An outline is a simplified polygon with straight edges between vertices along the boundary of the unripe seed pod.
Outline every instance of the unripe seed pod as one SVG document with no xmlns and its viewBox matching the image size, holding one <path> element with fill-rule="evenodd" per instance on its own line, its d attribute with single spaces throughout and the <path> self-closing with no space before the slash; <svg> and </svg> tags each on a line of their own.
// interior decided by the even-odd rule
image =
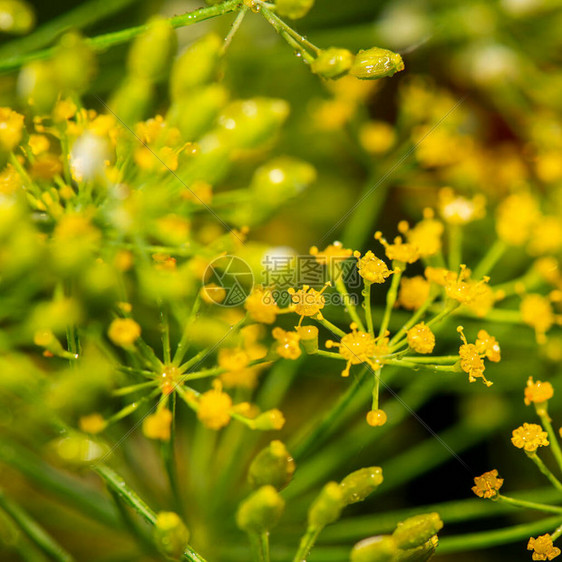
<svg viewBox="0 0 562 562">
<path fill-rule="evenodd" d="M 299 19 L 305 16 L 314 5 L 314 0 L 277 0 L 276 5 L 277 13 L 283 17 L 288 17 L 292 19 Z"/>
<path fill-rule="evenodd" d="M 285 419 L 281 411 L 277 409 L 273 409 L 262 413 L 253 420 L 252 427 L 254 429 L 266 431 L 271 430 L 280 430 L 284 425 Z"/>
<path fill-rule="evenodd" d="M 34 27 L 35 21 L 35 14 L 32 7 L 26 2 L 22 0 L 0 0 L 0 32 L 14 34 L 26 34 Z"/>
<path fill-rule="evenodd" d="M 61 89 L 80 92 L 86 90 L 97 71 L 97 65 L 95 55 L 91 47 L 86 43 L 81 35 L 75 32 L 69 32 L 62 37 L 56 50 L 56 53 L 52 60 L 53 69 L 58 84 Z"/>
<path fill-rule="evenodd" d="M 190 535 L 189 531 L 180 517 L 175 512 L 158 512 L 153 534 L 154 540 L 158 549 L 165 555 L 176 559 L 180 558 L 188 544 Z"/>
<path fill-rule="evenodd" d="M 115 114 L 126 124 L 131 125 L 139 121 L 145 116 L 146 112 L 154 97 L 154 92 L 152 84 L 148 80 L 141 78 L 132 76 L 126 78 L 112 95 L 108 103 L 108 105 Z"/>
<path fill-rule="evenodd" d="M 307 325 L 305 326 L 301 326 L 297 328 L 297 332 L 300 337 L 300 342 L 308 354 L 315 354 L 318 350 L 318 328 L 315 326 Z"/>
<path fill-rule="evenodd" d="M 19 73 L 17 85 L 18 95 L 27 103 L 32 106 L 34 112 L 43 114 L 50 113 L 57 99 L 59 93 L 59 89 L 54 74 L 52 65 L 50 61 L 44 61 L 38 60 L 31 62 L 23 67 Z"/>
<path fill-rule="evenodd" d="M 432 558 L 438 545 L 438 538 L 436 534 L 433 537 L 420 546 L 412 549 L 403 550 L 399 550 L 395 558 L 395 562 L 427 562 Z"/>
<path fill-rule="evenodd" d="M 408 549 L 420 546 L 430 539 L 443 527 L 443 523 L 440 518 L 439 513 L 435 513 L 424 514 L 412 517 L 398 524 L 392 535 L 400 549 Z"/>
<path fill-rule="evenodd" d="M 375 79 L 392 76 L 397 72 L 404 70 L 404 64 L 400 55 L 389 50 L 375 47 L 367 50 L 360 50 L 349 72 L 352 75 L 360 79 Z"/>
<path fill-rule="evenodd" d="M 79 434 L 72 434 L 67 436 L 59 438 L 49 443 L 49 447 L 56 456 L 58 460 L 66 465 L 77 468 L 87 466 L 98 461 L 108 454 L 108 447 L 100 441 L 94 440 Z"/>
<path fill-rule="evenodd" d="M 223 41 L 216 33 L 206 35 L 193 43 L 174 61 L 170 76 L 170 95 L 173 101 L 183 101 L 183 96 L 190 94 L 194 89 L 212 82 L 217 78 Z"/>
<path fill-rule="evenodd" d="M 347 476 L 341 481 L 340 485 L 346 505 L 362 501 L 378 487 L 383 482 L 382 469 L 379 467 L 368 467 L 353 472 Z"/>
<path fill-rule="evenodd" d="M 377 536 L 368 538 L 361 541 L 354 546 L 351 552 L 350 558 L 351 562 L 391 562 L 398 551 L 396 544 L 392 536 L 383 535 L 385 536 Z"/>
<path fill-rule="evenodd" d="M 343 491 L 337 482 L 329 482 L 324 487 L 309 509 L 308 516 L 308 524 L 309 528 L 320 529 L 336 521 L 340 516 L 342 510 L 345 505 Z"/>
<path fill-rule="evenodd" d="M 334 48 L 329 48 L 325 50 L 322 50 L 316 59 L 310 65 L 311 71 L 323 78 L 334 79 L 338 78 L 348 73 L 354 62 L 354 56 L 348 49 Z"/>
<path fill-rule="evenodd" d="M 236 515 L 236 521 L 239 528 L 248 533 L 262 533 L 267 531 L 277 524 L 284 510 L 285 503 L 274 487 L 268 485 L 260 488 L 243 501 L 240 505 Z"/>
<path fill-rule="evenodd" d="M 248 474 L 248 479 L 251 485 L 256 488 L 265 485 L 271 485 L 279 491 L 288 485 L 292 478 L 295 470 L 295 463 L 283 443 L 278 440 L 273 441 L 256 456 L 250 466 Z"/>
<path fill-rule="evenodd" d="M 127 66 L 131 75 L 154 82 L 167 73 L 167 71 L 177 48 L 177 37 L 175 31 L 167 20 L 157 17 L 148 22 L 146 31 L 136 38 L 131 47 L 128 55 Z"/>
</svg>

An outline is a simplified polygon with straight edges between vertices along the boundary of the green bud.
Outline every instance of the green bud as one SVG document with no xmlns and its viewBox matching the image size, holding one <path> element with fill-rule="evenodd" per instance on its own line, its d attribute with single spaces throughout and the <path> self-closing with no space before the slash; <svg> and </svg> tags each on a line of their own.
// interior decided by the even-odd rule
<svg viewBox="0 0 562 562">
<path fill-rule="evenodd" d="M 178 127 L 184 140 L 191 141 L 198 139 L 201 135 L 209 129 L 226 103 L 228 98 L 228 92 L 221 84 L 211 84 L 211 85 L 196 89 L 185 94 L 181 100 L 172 103 L 167 116 L 168 124 Z"/>
<path fill-rule="evenodd" d="M 177 48 L 177 38 L 174 30 L 168 21 L 159 17 L 157 17 L 148 22 L 146 31 L 136 38 L 131 47 L 128 56 L 127 66 L 130 73 L 134 76 L 153 82 L 165 75 L 170 65 Z"/>
<path fill-rule="evenodd" d="M 232 148 L 254 149 L 261 146 L 268 141 L 272 139 L 289 114 L 289 106 L 285 100 L 266 98 L 255 98 L 246 100 L 240 100 L 230 103 L 219 117 L 218 124 L 225 134 L 225 138 Z"/>
<path fill-rule="evenodd" d="M 404 64 L 400 55 L 389 50 L 375 47 L 370 49 L 359 51 L 350 70 L 350 74 L 360 79 L 375 79 L 392 76 L 397 72 L 404 70 Z"/>
<path fill-rule="evenodd" d="M 312 72 L 319 75 L 323 78 L 334 79 L 338 78 L 348 73 L 354 62 L 354 56 L 348 49 L 334 48 L 330 48 L 321 51 L 317 58 L 311 64 L 311 68 Z"/>
<path fill-rule="evenodd" d="M 278 430 L 282 429 L 285 423 L 285 419 L 282 412 L 277 409 L 272 409 L 264 412 L 251 421 L 251 425 L 252 429 L 265 431 Z"/>
<path fill-rule="evenodd" d="M 35 113 L 49 113 L 53 107 L 57 99 L 59 93 L 59 89 L 53 71 L 53 67 L 49 61 L 33 61 L 22 68 L 19 74 L 17 85 L 18 95 L 28 104 L 32 107 Z"/>
<path fill-rule="evenodd" d="M 308 526 L 315 529 L 322 528 L 334 522 L 338 519 L 345 504 L 343 492 L 339 484 L 335 482 L 329 482 L 324 487 L 309 509 L 308 516 Z"/>
<path fill-rule="evenodd" d="M 248 474 L 248 479 L 251 485 L 255 488 L 266 485 L 271 485 L 279 491 L 288 485 L 292 478 L 295 470 L 295 463 L 293 459 L 282 442 L 278 440 L 274 440 L 256 456 L 250 466 Z"/>
<path fill-rule="evenodd" d="M 154 97 L 153 85 L 147 79 L 131 76 L 126 78 L 112 95 L 108 103 L 112 112 L 119 116 L 119 119 L 130 125 L 134 124 L 142 119 L 145 115 Z"/>
<path fill-rule="evenodd" d="M 97 70 L 95 54 L 91 48 L 78 33 L 71 32 L 64 35 L 61 39 L 57 48 L 56 53 L 52 60 L 53 70 L 60 88 L 63 90 L 68 90 L 80 92 L 86 90 Z"/>
<path fill-rule="evenodd" d="M 388 562 L 393 561 L 398 549 L 392 536 L 377 536 L 368 538 L 361 541 L 354 546 L 351 552 L 350 558 L 351 562 Z"/>
<path fill-rule="evenodd" d="M 181 557 L 189 541 L 190 533 L 181 518 L 175 512 L 158 512 L 153 532 L 153 536 L 157 547 L 164 555 L 177 559 Z"/>
<path fill-rule="evenodd" d="M 277 13 L 283 17 L 288 17 L 292 19 L 299 19 L 305 16 L 314 5 L 314 0 L 276 0 Z"/>
<path fill-rule="evenodd" d="M 277 524 L 283 512 L 285 505 L 284 501 L 273 486 L 266 485 L 260 488 L 243 501 L 240 505 L 236 515 L 236 521 L 239 528 L 248 533 L 262 533 L 267 531 Z"/>
<path fill-rule="evenodd" d="M 395 558 L 394 562 L 426 562 L 434 556 L 438 543 L 438 538 L 435 534 L 433 537 L 420 546 L 415 548 L 404 550 L 399 550 Z"/>
<path fill-rule="evenodd" d="M 183 97 L 191 93 L 193 89 L 207 84 L 217 79 L 223 41 L 217 34 L 212 33 L 204 36 L 189 46 L 174 62 L 170 76 L 170 95 L 173 101 L 180 101 L 184 103 Z"/>
<path fill-rule="evenodd" d="M 376 489 L 383 482 L 382 469 L 379 467 L 368 467 L 353 472 L 347 476 L 341 481 L 340 486 L 343 492 L 345 504 L 350 504 L 362 501 Z"/>
<path fill-rule="evenodd" d="M 26 2 L 22 0 L 0 0 L 0 32 L 15 34 L 26 34 L 35 26 L 35 15 L 32 7 Z"/>
<path fill-rule="evenodd" d="M 443 523 L 440 518 L 439 513 L 435 513 L 424 514 L 412 517 L 398 524 L 392 535 L 400 549 L 410 549 L 420 546 L 430 539 L 443 527 Z"/>
<path fill-rule="evenodd" d="M 72 434 L 54 440 L 49 443 L 49 448 L 59 461 L 68 466 L 77 467 L 87 466 L 97 462 L 104 458 L 109 452 L 109 448 L 104 444 L 80 434 Z"/>
<path fill-rule="evenodd" d="M 308 163 L 298 159 L 286 156 L 282 156 L 271 160 L 257 169 L 253 176 L 250 188 L 262 206 L 276 207 L 300 193 L 316 180 L 316 171 L 313 166 Z"/>
<path fill-rule="evenodd" d="M 308 354 L 313 354 L 317 353 L 318 349 L 318 329 L 316 326 L 308 325 L 297 327 L 297 331 L 300 337 L 300 342 Z"/>
</svg>

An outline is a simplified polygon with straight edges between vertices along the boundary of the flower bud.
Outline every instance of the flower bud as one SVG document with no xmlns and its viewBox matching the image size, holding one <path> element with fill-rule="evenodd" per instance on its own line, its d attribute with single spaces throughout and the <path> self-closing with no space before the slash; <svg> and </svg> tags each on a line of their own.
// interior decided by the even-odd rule
<svg viewBox="0 0 562 562">
<path fill-rule="evenodd" d="M 58 85 L 63 90 L 68 90 L 80 92 L 85 91 L 96 72 L 96 61 L 94 53 L 91 48 L 78 33 L 71 32 L 64 35 L 61 39 L 55 55 L 52 60 L 53 70 L 55 74 Z"/>
<path fill-rule="evenodd" d="M 321 51 L 317 58 L 311 64 L 311 69 L 313 73 L 317 74 L 323 78 L 334 79 L 339 78 L 348 73 L 354 61 L 354 56 L 348 49 L 334 48 L 330 48 Z"/>
<path fill-rule="evenodd" d="M 153 536 L 157 547 L 164 555 L 176 559 L 180 558 L 188 544 L 190 535 L 189 531 L 180 517 L 175 512 L 158 512 L 153 532 Z"/>
<path fill-rule="evenodd" d="M 288 17 L 292 19 L 299 19 L 305 16 L 314 5 L 314 0 L 276 0 L 276 9 L 278 14 L 283 17 Z"/>
<path fill-rule="evenodd" d="M 376 489 L 383 482 L 382 469 L 379 467 L 367 467 L 353 472 L 344 478 L 340 483 L 340 487 L 343 493 L 344 501 L 346 505 L 362 501 Z"/>
<path fill-rule="evenodd" d="M 345 505 L 344 494 L 339 484 L 335 482 L 329 482 L 324 487 L 311 506 L 308 513 L 308 524 L 309 528 L 320 529 L 336 521 L 340 516 L 342 510 Z"/>
<path fill-rule="evenodd" d="M 360 79 L 376 79 L 388 76 L 389 77 L 404 69 L 404 64 L 400 55 L 391 51 L 377 47 L 366 50 L 360 50 L 350 70 L 350 74 Z"/>
<path fill-rule="evenodd" d="M 408 549 L 420 546 L 432 537 L 443 527 L 443 523 L 440 518 L 438 513 L 434 513 L 424 514 L 412 517 L 398 524 L 392 536 L 395 540 L 400 549 Z"/>
<path fill-rule="evenodd" d="M 273 409 L 262 413 L 253 420 L 251 420 L 251 425 L 252 429 L 263 430 L 263 431 L 274 430 L 279 430 L 283 427 L 285 423 L 285 419 L 281 411 L 277 409 Z"/>
<path fill-rule="evenodd" d="M 120 120 L 129 125 L 136 123 L 143 118 L 154 97 L 153 86 L 147 79 L 131 76 L 123 81 L 112 95 L 108 103 L 112 112 L 118 115 Z"/>
<path fill-rule="evenodd" d="M 238 100 L 228 105 L 219 118 L 219 125 L 223 131 L 227 142 L 233 148 L 243 148 L 250 149 L 259 147 L 271 140 L 287 117 L 289 113 L 289 106 L 284 100 L 268 98 L 254 98 L 246 100 Z"/>
<path fill-rule="evenodd" d="M 433 537 L 418 547 L 405 550 L 399 550 L 394 560 L 396 562 L 426 562 L 432 558 L 435 553 L 438 543 L 437 535 L 434 535 Z"/>
<path fill-rule="evenodd" d="M 49 443 L 49 447 L 58 460 L 69 466 L 76 467 L 88 466 L 101 460 L 108 454 L 109 450 L 107 446 L 100 442 L 79 434 L 73 434 L 59 438 Z"/>
<path fill-rule="evenodd" d="M 250 466 L 248 474 L 248 479 L 251 485 L 255 488 L 266 485 L 270 485 L 280 490 L 287 486 L 292 479 L 295 469 L 295 463 L 283 443 L 278 440 L 273 441 L 256 456 Z"/>
<path fill-rule="evenodd" d="M 163 76 L 167 71 L 177 47 L 177 38 L 174 30 L 168 21 L 157 17 L 148 22 L 146 31 L 136 38 L 131 47 L 128 55 L 127 66 L 131 75 L 153 82 Z"/>
<path fill-rule="evenodd" d="M 18 77 L 17 86 L 18 95 L 28 104 L 33 107 L 34 113 L 49 113 L 56 102 L 59 91 L 50 61 L 39 61 L 33 61 L 23 67 L 20 72 Z"/>
<path fill-rule="evenodd" d="M 35 14 L 32 7 L 26 2 L 22 0 L 0 0 L 0 32 L 21 35 L 27 34 L 35 25 Z"/>
<path fill-rule="evenodd" d="M 217 34 L 212 33 L 204 36 L 192 44 L 174 61 L 170 76 L 170 95 L 172 100 L 184 102 L 184 96 L 191 94 L 194 89 L 207 84 L 215 80 L 217 76 L 221 58 L 222 40 Z"/>
<path fill-rule="evenodd" d="M 361 541 L 354 546 L 351 552 L 350 558 L 351 562 L 391 562 L 398 551 L 396 544 L 393 537 L 384 535 L 386 536 L 377 536 L 368 538 Z"/>
<path fill-rule="evenodd" d="M 184 140 L 188 141 L 192 141 L 197 139 L 210 128 L 220 111 L 226 103 L 228 98 L 228 92 L 221 84 L 211 84 L 211 85 L 195 89 L 184 95 L 181 100 L 173 103 L 170 108 L 166 119 L 170 125 L 178 127 Z"/>
<path fill-rule="evenodd" d="M 236 521 L 239 528 L 248 533 L 262 533 L 267 531 L 277 524 L 284 510 L 285 503 L 274 487 L 268 485 L 260 488 L 243 501 L 240 505 L 236 515 Z"/>
<path fill-rule="evenodd" d="M 307 325 L 305 326 L 301 326 L 297 328 L 297 332 L 300 337 L 300 342 L 308 354 L 315 354 L 318 350 L 318 328 L 315 326 Z"/>
</svg>

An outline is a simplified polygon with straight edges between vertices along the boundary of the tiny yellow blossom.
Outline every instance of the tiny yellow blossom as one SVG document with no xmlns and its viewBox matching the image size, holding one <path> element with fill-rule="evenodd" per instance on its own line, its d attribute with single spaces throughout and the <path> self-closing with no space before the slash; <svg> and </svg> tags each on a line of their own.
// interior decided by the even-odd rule
<svg viewBox="0 0 562 562">
<path fill-rule="evenodd" d="M 484 374 L 485 366 L 482 357 L 486 355 L 481 353 L 477 345 L 468 343 L 464 334 L 462 326 L 458 326 L 457 329 L 463 343 L 459 349 L 460 363 L 462 370 L 466 372 L 469 376 L 469 382 L 475 382 L 477 378 L 482 378 L 484 383 L 488 387 L 492 385 L 493 383 L 485 378 Z"/>
<path fill-rule="evenodd" d="M 540 404 L 552 398 L 554 393 L 553 388 L 550 382 L 534 381 L 532 376 L 530 376 L 524 391 L 524 401 L 526 405 L 530 405 L 531 403 Z"/>
<path fill-rule="evenodd" d="M 200 293 L 202 300 L 208 304 L 219 304 L 223 302 L 227 295 L 225 288 L 221 287 L 214 283 L 210 283 L 205 285 L 201 288 Z"/>
<path fill-rule="evenodd" d="M 535 452 L 539 446 L 540 447 L 549 445 L 549 441 L 547 439 L 547 432 L 543 430 L 542 425 L 525 423 L 523 425 L 513 431 L 511 440 L 514 446 L 518 448 L 522 448 L 526 451 L 531 452 Z"/>
<path fill-rule="evenodd" d="M 253 421 L 252 428 L 265 431 L 274 430 L 278 430 L 282 429 L 285 423 L 285 418 L 283 414 L 280 410 L 276 409 L 272 409 L 258 415 Z"/>
<path fill-rule="evenodd" d="M 417 248 L 421 257 L 426 257 L 435 255 L 442 249 L 442 242 L 441 238 L 444 230 L 443 224 L 434 218 L 434 214 L 432 209 L 426 208 L 424 211 L 424 219 L 411 228 L 406 221 L 401 221 L 398 226 L 398 231 L 405 235 L 408 241 Z"/>
<path fill-rule="evenodd" d="M 522 299 L 520 307 L 520 311 L 523 322 L 534 328 L 537 342 L 542 344 L 546 342 L 546 332 L 552 327 L 556 320 L 554 312 L 550 301 L 547 297 L 537 294 L 527 294 Z"/>
<path fill-rule="evenodd" d="M 386 256 L 391 260 L 406 263 L 413 263 L 420 258 L 420 252 L 417 246 L 409 242 L 403 242 L 402 237 L 398 236 L 394 239 L 393 244 L 389 244 L 383 236 L 381 232 L 377 231 L 374 236 L 385 248 Z"/>
<path fill-rule="evenodd" d="M 376 410 L 371 410 L 367 413 L 366 418 L 368 424 L 373 427 L 381 426 L 385 424 L 387 420 L 387 415 L 381 408 Z"/>
<path fill-rule="evenodd" d="M 437 268 L 429 266 L 425 268 L 424 275 L 428 281 L 444 287 L 456 281 L 458 277 L 458 274 L 445 268 Z"/>
<path fill-rule="evenodd" d="M 164 408 L 144 418 L 142 427 L 143 433 L 148 439 L 156 439 L 164 441 L 169 441 L 171 434 L 172 412 L 169 410 Z"/>
<path fill-rule="evenodd" d="M 334 241 L 332 245 L 327 246 L 324 250 L 320 251 L 316 246 L 312 246 L 309 251 L 310 254 L 315 257 L 317 262 L 326 265 L 336 261 L 342 261 L 352 256 L 354 252 L 350 249 L 346 249 L 340 241 Z"/>
<path fill-rule="evenodd" d="M 231 416 L 232 400 L 230 396 L 222 391 L 222 386 L 219 381 L 215 381 L 214 388 L 202 394 L 199 398 L 199 405 L 197 413 L 198 419 L 207 427 L 214 430 L 218 430 L 226 426 L 230 422 Z"/>
<path fill-rule="evenodd" d="M 469 306 L 474 304 L 482 294 L 482 286 L 488 283 L 489 279 L 490 278 L 486 277 L 479 281 L 470 280 L 470 272 L 463 263 L 456 278 L 456 279 L 447 281 L 445 285 L 445 290 L 447 297 Z"/>
<path fill-rule="evenodd" d="M 291 287 L 288 291 L 291 296 L 292 303 L 289 307 L 300 316 L 299 327 L 305 315 L 307 317 L 316 316 L 321 319 L 323 317 L 320 311 L 325 305 L 325 300 L 323 293 L 330 284 L 328 283 L 319 291 L 316 290 L 304 284 L 302 288 L 297 291 Z"/>
<path fill-rule="evenodd" d="M 485 213 L 485 197 L 481 195 L 476 195 L 471 200 L 456 194 L 451 188 L 446 187 L 439 190 L 439 212 L 444 221 L 453 225 L 464 225 L 483 217 Z"/>
<path fill-rule="evenodd" d="M 339 347 L 339 353 L 347 362 L 346 366 L 341 374 L 345 377 L 349 376 L 350 369 L 351 365 L 356 365 L 362 363 L 366 363 L 374 369 L 378 369 L 384 364 L 383 357 L 389 353 L 388 338 L 385 336 L 374 339 L 369 333 L 357 330 L 357 324 L 353 323 L 350 325 L 352 332 L 343 336 L 339 343 L 328 340 L 326 343 L 326 348 Z"/>
<path fill-rule="evenodd" d="M 496 338 L 488 334 L 487 331 L 482 329 L 478 332 L 477 337 L 475 344 L 477 349 L 480 354 L 484 354 L 490 361 L 495 362 L 499 362 L 501 359 L 501 350 Z"/>
<path fill-rule="evenodd" d="M 529 240 L 540 217 L 540 213 L 537 201 L 534 197 L 527 193 L 518 193 L 509 196 L 501 202 L 497 209 L 496 216 L 496 228 L 499 238 L 508 244 L 515 246 L 520 246 Z"/>
<path fill-rule="evenodd" d="M 527 547 L 528 550 L 533 550 L 532 559 L 536 561 L 547 560 L 551 560 L 560 555 L 561 551 L 559 548 L 553 546 L 553 542 L 550 534 L 546 534 L 536 538 L 530 537 Z"/>
<path fill-rule="evenodd" d="M 368 251 L 362 258 L 360 252 L 356 251 L 355 250 L 354 255 L 358 260 L 357 266 L 360 276 L 364 278 L 367 282 L 374 283 L 384 283 L 386 279 L 394 272 L 389 270 L 385 262 L 377 257 L 372 251 Z"/>
<path fill-rule="evenodd" d="M 411 278 L 405 277 L 401 279 L 397 302 L 399 305 L 408 310 L 417 310 L 426 302 L 430 294 L 430 283 L 423 276 L 416 276 Z"/>
<path fill-rule="evenodd" d="M 21 177 L 12 165 L 8 163 L 0 173 L 0 194 L 10 195 L 18 191 L 23 185 Z"/>
<path fill-rule="evenodd" d="M 371 121 L 364 124 L 359 131 L 359 140 L 361 145 L 365 151 L 374 154 L 382 154 L 388 151 L 393 146 L 396 141 L 396 133 L 393 127 L 388 123 L 380 121 Z"/>
<path fill-rule="evenodd" d="M 407 338 L 408 344 L 415 352 L 422 354 L 428 354 L 433 351 L 435 344 L 435 337 L 429 326 L 427 326 L 424 322 L 420 322 L 407 331 Z"/>
<path fill-rule="evenodd" d="M 218 357 L 218 363 L 220 367 L 228 371 L 238 371 L 244 369 L 248 366 L 250 359 L 246 351 L 238 347 L 236 348 L 223 348 L 219 350 Z"/>
<path fill-rule="evenodd" d="M 300 357 L 301 353 L 300 344 L 299 346 L 300 338 L 299 333 L 295 332 L 286 331 L 279 327 L 276 327 L 272 332 L 273 337 L 277 340 L 278 343 L 275 348 L 277 352 L 281 357 L 294 360 Z"/>
<path fill-rule="evenodd" d="M 475 486 L 472 487 L 472 491 L 479 497 L 484 498 L 491 498 L 495 497 L 503 484 L 504 479 L 498 477 L 498 471 L 496 469 L 484 473 L 480 476 L 474 478 Z"/>
<path fill-rule="evenodd" d="M 251 318 L 257 322 L 268 324 L 272 324 L 276 319 L 279 312 L 279 308 L 270 289 L 265 289 L 261 287 L 255 287 L 250 295 L 246 299 L 244 306 Z"/>
<path fill-rule="evenodd" d="M 28 144 L 30 148 L 33 155 L 38 155 L 45 152 L 49 149 L 50 144 L 48 138 L 44 135 L 33 134 L 29 135 Z"/>
<path fill-rule="evenodd" d="M 131 319 L 127 318 L 123 319 L 119 318 L 114 320 L 113 320 L 108 330 L 108 336 L 114 344 L 123 347 L 129 347 L 133 345 L 136 340 L 141 336 L 141 329 L 138 323 Z"/>
<path fill-rule="evenodd" d="M 0 150 L 8 152 L 14 149 L 19 143 L 21 141 L 24 124 L 24 116 L 6 107 L 0 107 Z"/>
<path fill-rule="evenodd" d="M 79 424 L 80 430 L 86 433 L 95 434 L 102 432 L 105 428 L 107 424 L 103 417 L 98 413 L 93 413 L 86 416 L 82 416 L 79 420 Z"/>
<path fill-rule="evenodd" d="M 542 216 L 535 226 L 532 233 L 528 246 L 528 250 L 531 255 L 536 256 L 547 254 L 554 254 L 560 251 L 562 247 L 562 224 L 559 217 L 555 216 Z"/>
</svg>

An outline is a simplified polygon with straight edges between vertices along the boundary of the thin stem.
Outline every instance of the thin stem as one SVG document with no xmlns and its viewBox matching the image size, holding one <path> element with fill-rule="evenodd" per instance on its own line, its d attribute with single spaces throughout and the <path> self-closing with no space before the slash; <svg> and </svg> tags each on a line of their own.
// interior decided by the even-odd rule
<svg viewBox="0 0 562 562">
<path fill-rule="evenodd" d="M 551 538 L 553 541 L 557 539 L 561 534 L 562 536 L 562 525 L 561 525 L 556 528 L 556 530 L 551 534 Z"/>
<path fill-rule="evenodd" d="M 533 509 L 549 513 L 553 513 L 562 514 L 562 507 L 549 505 L 545 504 L 522 500 L 502 495 L 498 493 L 494 499 L 499 502 L 508 504 L 524 508 Z"/>
<path fill-rule="evenodd" d="M 342 337 L 346 335 L 346 333 L 342 330 L 333 324 L 325 318 L 320 318 L 316 315 L 313 319 L 336 335 L 340 337 Z"/>
<path fill-rule="evenodd" d="M 171 362 L 170 331 L 170 328 L 168 314 L 165 303 L 161 303 L 160 308 L 161 336 L 164 363 L 167 365 Z"/>
<path fill-rule="evenodd" d="M 410 362 L 424 364 L 437 364 L 435 365 L 444 364 L 448 364 L 455 363 L 460 360 L 458 355 L 451 355 L 449 356 L 430 356 L 426 357 L 410 356 L 406 356 L 405 359 Z"/>
<path fill-rule="evenodd" d="M 372 283 L 365 281 L 364 288 L 364 306 L 366 318 L 367 326 L 369 334 L 373 337 L 375 336 L 374 331 L 371 303 L 371 287 Z"/>
<path fill-rule="evenodd" d="M 234 36 L 238 30 L 248 10 L 248 6 L 244 5 L 236 17 L 224 41 L 221 52 L 223 56 L 230 45 Z"/>
<path fill-rule="evenodd" d="M 378 410 L 379 406 L 379 392 L 381 377 L 381 373 L 382 369 L 379 369 L 375 371 L 374 370 L 373 375 L 374 381 L 372 393 L 372 399 L 371 410 Z"/>
<path fill-rule="evenodd" d="M 292 562 L 306 562 L 306 559 L 316 540 L 322 529 L 320 528 L 309 527 L 300 542 L 298 550 Z"/>
<path fill-rule="evenodd" d="M 386 296 L 386 305 L 382 322 L 380 328 L 379 337 L 383 337 L 386 333 L 390 320 L 391 314 L 397 298 L 398 290 L 399 285 L 403 270 L 405 269 L 405 265 L 401 262 L 395 262 L 394 265 L 395 272 L 393 276 L 391 284 Z"/>
<path fill-rule="evenodd" d="M 178 478 L 175 460 L 176 407 L 177 398 L 175 393 L 172 393 L 171 398 L 171 403 L 172 421 L 170 431 L 170 439 L 161 443 L 162 455 L 172 495 L 173 502 L 177 511 L 183 515 L 183 507 L 182 498 Z"/>
<path fill-rule="evenodd" d="M 553 485 L 557 490 L 562 491 L 562 484 L 552 473 L 544 463 L 538 456 L 535 452 L 527 452 L 527 456 L 536 464 L 539 469 Z"/>
<path fill-rule="evenodd" d="M 361 331 L 365 331 L 365 327 L 362 320 L 359 316 L 356 308 L 352 301 L 349 293 L 341 276 L 338 276 L 335 282 L 335 285 L 338 292 L 342 297 L 347 310 L 349 314 L 352 319 L 358 326 Z"/>
<path fill-rule="evenodd" d="M 47 533 L 27 512 L 16 503 L 9 498 L 0 489 L 0 506 L 15 522 L 31 541 L 41 549 L 45 553 L 58 562 L 71 562 L 75 559 Z"/>
<path fill-rule="evenodd" d="M 562 469 L 562 451 L 555 432 L 553 428 L 549 417 L 547 412 L 545 408 L 536 407 L 537 414 L 540 418 L 543 426 L 546 430 L 548 435 L 551 447 L 552 452 L 561 471 Z"/>
<path fill-rule="evenodd" d="M 417 309 L 410 319 L 405 323 L 395 335 L 391 338 L 389 343 L 391 347 L 391 349 L 397 347 L 398 343 L 408 330 L 415 325 L 418 321 L 425 313 L 432 304 L 436 297 L 434 296 L 429 298 L 421 307 Z"/>
<path fill-rule="evenodd" d="M 269 534 L 266 530 L 265 532 L 261 533 L 258 537 L 260 548 L 262 559 L 265 562 L 270 562 Z"/>
<path fill-rule="evenodd" d="M 472 277 L 475 279 L 479 279 L 488 274 L 507 250 L 507 246 L 505 242 L 498 237 L 490 247 L 478 265 L 474 269 Z"/>
<path fill-rule="evenodd" d="M 146 382 L 128 386 L 117 389 L 111 392 L 113 396 L 122 396 L 142 390 L 150 387 L 155 386 L 159 383 L 155 380 L 151 380 Z"/>
<path fill-rule="evenodd" d="M 459 302 L 455 301 L 450 301 L 441 312 L 440 312 L 430 320 L 427 323 L 428 326 L 431 326 L 439 322 L 446 317 L 452 313 L 460 304 Z"/>
<path fill-rule="evenodd" d="M 462 259 L 462 231 L 460 225 L 454 224 L 450 224 L 449 229 L 448 261 L 449 270 L 454 271 L 458 270 Z"/>
</svg>

